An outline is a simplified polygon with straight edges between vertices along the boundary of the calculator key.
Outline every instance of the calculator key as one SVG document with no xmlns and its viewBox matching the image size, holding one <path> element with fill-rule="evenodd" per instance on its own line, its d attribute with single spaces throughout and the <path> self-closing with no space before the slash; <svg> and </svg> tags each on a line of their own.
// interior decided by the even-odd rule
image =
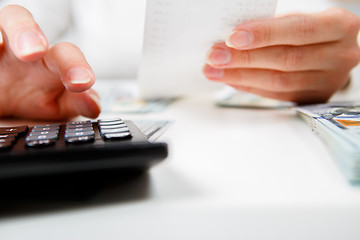
<svg viewBox="0 0 360 240">
<path fill-rule="evenodd" d="M 89 143 L 94 142 L 95 138 L 94 134 L 89 136 L 72 137 L 67 138 L 66 141 L 68 143 L 74 144 L 78 144 Z"/>
<path fill-rule="evenodd" d="M 29 141 L 44 140 L 55 140 L 59 137 L 58 136 L 57 134 L 50 134 L 46 135 L 37 135 L 31 136 L 29 135 L 25 140 L 25 141 Z"/>
<path fill-rule="evenodd" d="M 99 127 L 101 130 L 104 129 L 109 129 L 120 128 L 124 128 L 128 126 L 124 123 L 124 124 L 108 125 L 99 125 Z"/>
<path fill-rule="evenodd" d="M 125 124 L 126 123 L 122 120 L 105 121 L 100 120 L 99 122 L 98 120 L 99 127 L 108 126 L 121 124 Z"/>
<path fill-rule="evenodd" d="M 86 136 L 95 136 L 95 135 L 94 131 L 87 131 L 85 132 L 70 132 L 65 134 L 65 138 L 77 137 Z"/>
<path fill-rule="evenodd" d="M 68 122 L 67 125 L 78 125 L 91 124 L 91 121 L 89 120 L 85 121 L 78 121 Z"/>
<path fill-rule="evenodd" d="M 131 135 L 130 132 L 126 132 L 124 133 L 108 133 L 103 135 L 104 139 L 107 140 L 114 140 L 129 139 L 133 137 Z"/>
<path fill-rule="evenodd" d="M 0 151 L 3 151 L 11 149 L 13 145 L 13 143 L 9 142 L 5 142 L 1 143 L 0 141 Z"/>
<path fill-rule="evenodd" d="M 11 140 L 13 139 L 0 139 L 0 143 L 10 143 L 11 144 L 15 142 Z"/>
<path fill-rule="evenodd" d="M 57 130 L 50 130 L 48 131 L 37 131 L 39 132 L 35 131 L 31 131 L 29 135 L 30 136 L 34 136 L 45 135 L 49 135 L 58 134 L 59 131 Z"/>
<path fill-rule="evenodd" d="M 59 128 L 61 124 L 59 123 L 52 123 L 50 124 L 36 125 L 32 128 L 47 128 L 45 127 L 53 128 L 57 128 L 55 127 Z"/>
<path fill-rule="evenodd" d="M 92 127 L 88 127 L 86 128 L 74 128 L 66 129 L 66 133 L 75 132 L 80 132 L 93 131 L 93 128 Z"/>
<path fill-rule="evenodd" d="M 85 124 L 71 125 L 66 125 L 66 129 L 70 129 L 81 128 L 87 128 L 92 127 L 92 124 L 90 123 L 83 123 Z"/>
<path fill-rule="evenodd" d="M 114 118 L 116 119 L 102 119 L 98 120 L 98 122 L 99 124 L 104 123 L 109 123 L 122 121 L 123 123 L 123 120 L 119 118 Z"/>
<path fill-rule="evenodd" d="M 17 138 L 18 134 L 7 134 L 5 135 L 0 135 L 0 139 L 14 139 L 15 140 Z"/>
<path fill-rule="evenodd" d="M 41 126 L 35 126 L 34 128 L 33 126 L 32 132 L 36 132 L 47 131 L 57 131 L 59 130 L 59 126 L 45 126 L 39 127 Z"/>
<path fill-rule="evenodd" d="M 31 147 L 45 147 L 53 145 L 56 143 L 56 140 L 52 139 L 45 139 L 43 140 L 38 140 L 30 141 L 26 141 L 26 146 Z"/>
<path fill-rule="evenodd" d="M 6 138 L 0 138 L 0 143 L 6 142 L 10 142 L 13 143 L 17 140 L 16 139 L 14 136 L 10 136 Z"/>
<path fill-rule="evenodd" d="M 127 127 L 122 128 L 108 129 L 102 129 L 100 130 L 101 134 L 114 133 L 120 133 L 129 132 L 129 128 Z"/>
<path fill-rule="evenodd" d="M 26 134 L 28 130 L 28 126 L 18 126 L 20 127 L 16 127 L 0 128 L 0 135 L 14 134 L 15 133 L 20 135 L 21 136 L 25 135 Z"/>
</svg>

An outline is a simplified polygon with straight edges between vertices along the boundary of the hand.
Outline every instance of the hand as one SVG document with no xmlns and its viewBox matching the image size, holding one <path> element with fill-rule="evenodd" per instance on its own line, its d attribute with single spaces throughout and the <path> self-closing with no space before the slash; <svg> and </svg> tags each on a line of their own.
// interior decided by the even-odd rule
<svg viewBox="0 0 360 240">
<path fill-rule="evenodd" d="M 204 74 L 211 80 L 223 82 L 237 89 L 275 99 L 304 103 L 326 102 L 333 94 L 347 84 L 350 70 L 359 63 L 360 52 L 357 42 L 357 36 L 360 26 L 360 22 L 357 16 L 345 10 L 333 8 L 321 13 L 289 15 L 273 19 L 259 20 L 246 23 L 237 26 L 227 39 L 226 43 L 219 43 L 214 45 L 208 54 L 207 64 L 204 68 Z"/>
<path fill-rule="evenodd" d="M 94 73 L 81 52 L 77 47 L 69 43 L 62 43 L 49 47 L 48 41 L 30 13 L 22 7 L 15 5 L 9 5 L 0 10 L 0 27 L 3 37 L 2 44 L 0 40 L 0 117 L 21 117 L 37 119 L 58 120 L 74 117 L 78 115 L 82 115 L 86 117 L 95 118 L 100 114 L 99 97 L 95 91 L 90 89 L 95 80 Z"/>
</svg>

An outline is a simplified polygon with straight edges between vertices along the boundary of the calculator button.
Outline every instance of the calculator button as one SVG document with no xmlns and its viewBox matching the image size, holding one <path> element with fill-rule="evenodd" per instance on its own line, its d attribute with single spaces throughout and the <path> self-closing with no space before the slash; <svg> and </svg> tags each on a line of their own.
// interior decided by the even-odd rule
<svg viewBox="0 0 360 240">
<path fill-rule="evenodd" d="M 130 132 L 126 132 L 124 133 L 108 133 L 103 135 L 104 139 L 107 140 L 114 140 L 129 139 L 133 137 L 131 135 Z"/>
<path fill-rule="evenodd" d="M 9 142 L 14 143 L 16 140 L 17 139 L 13 136 L 9 136 L 11 137 L 4 138 L 0 138 L 0 143 Z"/>
<path fill-rule="evenodd" d="M 66 129 L 66 133 L 76 132 L 80 132 L 93 131 L 93 128 L 92 127 L 88 127 L 86 128 L 72 128 Z"/>
<path fill-rule="evenodd" d="M 94 134 L 89 136 L 72 137 L 66 138 L 66 142 L 68 143 L 77 144 L 87 143 L 94 142 L 95 138 Z"/>
<path fill-rule="evenodd" d="M 15 140 L 9 139 L 0 139 L 0 143 L 10 143 L 10 144 L 14 143 Z"/>
<path fill-rule="evenodd" d="M 59 126 L 35 126 L 34 128 L 33 126 L 32 132 L 36 132 L 49 131 L 57 131 L 59 130 Z"/>
<path fill-rule="evenodd" d="M 92 124 L 91 123 L 87 124 L 89 123 L 83 123 L 85 124 L 71 125 L 66 125 L 66 129 L 70 129 L 81 128 L 87 128 L 92 127 Z"/>
<path fill-rule="evenodd" d="M 0 135 L 0 139 L 14 139 L 15 140 L 17 138 L 18 134 L 7 134 L 5 135 Z"/>
<path fill-rule="evenodd" d="M 21 126 L 17 127 L 12 127 L 4 128 L 0 128 L 0 135 L 14 134 L 15 133 L 20 135 L 21 136 L 25 135 L 28 130 L 28 126 Z"/>
<path fill-rule="evenodd" d="M 91 126 L 91 121 L 89 120 L 85 121 L 78 121 L 68 122 L 67 125 L 82 125 L 86 124 L 89 125 L 90 124 Z"/>
<path fill-rule="evenodd" d="M 98 122 L 99 124 L 104 123 L 108 123 L 119 122 L 119 121 L 123 122 L 123 120 L 119 118 L 115 118 L 117 119 L 102 119 L 98 120 Z"/>
<path fill-rule="evenodd" d="M 100 121 L 98 122 L 99 126 L 99 127 L 108 126 L 115 125 L 124 124 L 126 123 L 122 120 L 115 120 L 111 121 Z"/>
<path fill-rule="evenodd" d="M 85 132 L 69 132 L 65 134 L 65 138 L 77 137 L 86 136 L 95 136 L 95 135 L 94 131 L 87 131 Z"/>
<path fill-rule="evenodd" d="M 101 134 L 116 133 L 120 133 L 129 132 L 129 128 L 125 127 L 123 128 L 107 129 L 101 129 Z"/>
<path fill-rule="evenodd" d="M 31 131 L 29 135 L 30 136 L 34 136 L 45 135 L 49 135 L 58 134 L 58 130 L 50 130 L 48 131 Z"/>
<path fill-rule="evenodd" d="M 40 135 L 28 136 L 25 141 L 30 141 L 45 140 L 55 140 L 59 137 L 58 136 L 57 134 L 49 134 L 45 135 Z"/>
<path fill-rule="evenodd" d="M 34 126 L 34 128 L 47 128 L 45 127 L 53 128 L 57 128 L 55 127 L 59 128 L 60 127 L 60 123 L 50 123 L 52 124 L 48 124 L 38 125 Z"/>
<path fill-rule="evenodd" d="M 101 130 L 103 129 L 107 129 L 120 128 L 124 128 L 128 126 L 125 124 L 117 124 L 115 125 L 99 125 L 99 127 Z"/>
<path fill-rule="evenodd" d="M 31 147 L 43 147 L 50 146 L 55 144 L 56 140 L 52 139 L 45 139 L 43 140 L 38 140 L 30 141 L 26 141 L 26 146 Z"/>
<path fill-rule="evenodd" d="M 13 143 L 11 142 L 3 142 L 1 143 L 0 141 L 0 151 L 3 151 L 11 149 L 11 148 L 13 145 Z"/>
</svg>

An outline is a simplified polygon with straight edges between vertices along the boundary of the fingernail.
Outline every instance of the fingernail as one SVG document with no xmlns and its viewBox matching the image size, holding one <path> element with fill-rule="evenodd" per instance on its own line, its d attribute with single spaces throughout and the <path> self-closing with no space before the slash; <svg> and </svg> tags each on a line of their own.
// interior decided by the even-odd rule
<svg viewBox="0 0 360 240">
<path fill-rule="evenodd" d="M 228 64 L 231 60 L 231 54 L 228 50 L 219 48 L 214 48 L 209 50 L 207 60 L 209 65 L 224 65 Z"/>
<path fill-rule="evenodd" d="M 37 33 L 33 31 L 28 30 L 19 34 L 17 38 L 17 47 L 20 52 L 23 56 L 27 56 L 31 55 L 35 53 L 43 52 L 47 49 L 46 48 L 43 41 L 41 36 Z"/>
<path fill-rule="evenodd" d="M 249 32 L 241 30 L 239 31 L 233 31 L 229 36 L 226 41 L 226 43 L 229 47 L 236 48 L 242 48 L 247 47 L 251 45 L 254 39 L 253 35 Z"/>
<path fill-rule="evenodd" d="M 68 72 L 68 76 L 72 84 L 85 84 L 90 82 L 91 80 L 91 75 L 89 71 L 85 68 L 79 67 L 75 67 L 77 68 L 73 68 Z"/>
<path fill-rule="evenodd" d="M 224 71 L 221 69 L 217 69 L 210 66 L 206 66 L 203 71 L 204 71 L 205 76 L 209 78 L 210 79 L 214 80 L 221 79 L 224 75 Z"/>
</svg>

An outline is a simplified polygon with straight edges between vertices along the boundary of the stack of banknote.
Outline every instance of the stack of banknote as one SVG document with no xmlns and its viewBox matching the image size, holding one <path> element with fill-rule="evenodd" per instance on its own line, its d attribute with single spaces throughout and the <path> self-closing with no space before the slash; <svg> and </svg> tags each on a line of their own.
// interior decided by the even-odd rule
<svg viewBox="0 0 360 240">
<path fill-rule="evenodd" d="M 337 164 L 343 173 L 350 182 L 355 185 L 360 185 L 360 102 L 344 102 L 342 103 L 334 103 L 313 105 L 303 106 L 297 109 L 300 116 L 311 126 L 313 131 L 326 145 L 333 156 Z"/>
</svg>

